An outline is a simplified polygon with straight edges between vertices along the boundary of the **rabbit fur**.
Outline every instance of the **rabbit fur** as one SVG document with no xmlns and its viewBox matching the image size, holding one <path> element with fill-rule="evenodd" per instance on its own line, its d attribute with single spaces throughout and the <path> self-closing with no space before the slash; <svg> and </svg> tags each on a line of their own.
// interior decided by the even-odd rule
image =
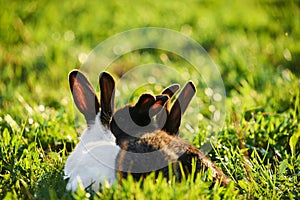
<svg viewBox="0 0 300 200">
<path fill-rule="evenodd" d="M 66 188 L 67 190 L 76 191 L 79 183 L 85 188 L 90 187 L 95 191 L 98 191 L 100 184 L 107 186 L 113 184 L 116 178 L 115 169 L 115 161 L 120 149 L 115 142 L 115 137 L 109 129 L 109 123 L 113 112 L 114 100 L 114 79 L 107 73 L 102 73 L 99 78 L 101 93 L 101 107 L 93 88 L 85 76 L 79 70 L 73 70 L 69 75 L 70 88 L 72 92 L 73 98 L 76 105 L 79 110 L 85 117 L 87 124 L 87 128 L 83 133 L 79 142 L 72 153 L 67 159 L 64 169 L 65 179 L 69 179 Z"/>
<path fill-rule="evenodd" d="M 187 175 L 192 173 L 192 164 L 193 160 L 196 162 L 195 177 L 196 179 L 197 172 L 211 168 L 214 181 L 220 180 L 223 185 L 228 185 L 230 179 L 202 152 L 189 143 L 178 137 L 179 129 L 181 118 L 196 91 L 192 82 L 188 82 L 174 103 L 170 112 L 166 109 L 169 97 L 173 95 L 174 91 L 168 93 L 168 88 L 162 94 L 155 97 L 149 94 L 143 94 L 135 105 L 129 105 L 122 108 L 115 112 L 110 125 L 112 131 L 116 138 L 116 142 L 121 148 L 116 161 L 116 167 L 121 178 L 126 178 L 129 172 L 136 181 L 146 176 L 154 170 L 157 176 L 160 171 L 168 180 L 170 172 L 168 164 L 171 164 L 173 173 L 178 181 L 182 180 L 183 173 Z M 131 116 L 132 122 L 128 124 L 129 118 Z M 175 91 L 179 89 L 175 86 Z"/>
</svg>

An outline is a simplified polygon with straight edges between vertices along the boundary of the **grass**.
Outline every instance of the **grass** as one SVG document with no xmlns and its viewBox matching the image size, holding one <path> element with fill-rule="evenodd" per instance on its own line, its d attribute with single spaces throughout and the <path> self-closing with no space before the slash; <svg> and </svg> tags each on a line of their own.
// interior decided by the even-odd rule
<svg viewBox="0 0 300 200">
<path fill-rule="evenodd" d="M 300 156 L 299 151 L 300 121 L 300 23 L 300 5 L 298 1 L 253 1 L 244 3 L 240 1 L 200 1 L 192 0 L 187 3 L 179 1 L 139 1 L 133 4 L 126 0 L 117 2 L 109 1 L 102 2 L 90 1 L 16 1 L 10 2 L 2 0 L 0 11 L 0 183 L 0 199 L 89 199 L 207 199 L 293 199 L 300 198 Z M 216 186 L 211 188 L 209 171 L 193 182 L 188 178 L 181 183 L 166 182 L 161 178 L 155 179 L 150 176 L 141 184 L 130 179 L 95 193 L 80 189 L 75 194 L 65 191 L 66 183 L 63 179 L 63 167 L 67 157 L 79 140 L 78 135 L 84 126 L 75 127 L 72 99 L 68 88 L 67 75 L 69 71 L 82 65 L 79 55 L 86 55 L 100 42 L 117 33 L 134 28 L 150 26 L 162 27 L 177 30 L 194 39 L 206 49 L 213 60 L 219 67 L 226 89 L 226 119 L 223 127 L 218 130 L 218 139 L 211 141 L 213 148 L 208 154 L 215 162 L 233 181 L 229 187 Z M 179 58 L 166 52 L 156 51 L 137 51 L 121 57 L 112 71 L 115 76 L 134 66 L 153 62 L 172 65 L 176 70 L 184 70 L 178 66 L 186 64 Z M 210 132 L 205 120 L 192 125 L 193 135 L 186 137 L 198 147 L 207 142 L 206 137 Z M 191 129 L 183 125 L 181 130 L 183 137 L 187 136 Z M 185 122 L 194 121 L 195 116 L 186 114 Z M 124 105 L 125 99 L 118 98 L 117 106 Z M 205 88 L 198 88 L 198 99 L 202 95 Z M 172 83 L 172 75 L 163 77 L 168 82 Z M 160 58 L 162 54 L 170 58 L 167 62 Z M 204 117 L 206 109 L 202 109 Z M 156 92 L 162 88 L 155 88 Z"/>
</svg>

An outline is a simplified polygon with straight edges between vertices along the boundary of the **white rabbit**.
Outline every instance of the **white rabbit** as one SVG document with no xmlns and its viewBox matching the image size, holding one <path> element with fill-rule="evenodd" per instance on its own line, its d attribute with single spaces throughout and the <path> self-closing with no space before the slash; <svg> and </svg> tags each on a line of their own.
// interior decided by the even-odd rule
<svg viewBox="0 0 300 200">
<path fill-rule="evenodd" d="M 101 92 L 101 106 L 92 86 L 84 75 L 79 70 L 72 70 L 69 75 L 69 82 L 75 104 L 79 110 L 84 116 L 88 126 L 82 135 L 80 141 L 72 153 L 67 159 L 64 170 L 65 175 L 65 179 L 69 178 L 66 188 L 68 190 L 76 191 L 79 183 L 85 188 L 90 186 L 95 191 L 99 190 L 99 184 L 106 185 L 104 186 L 111 185 L 115 180 L 115 161 L 120 149 L 115 142 L 115 138 L 109 128 L 109 125 L 114 107 L 114 97 L 115 83 L 112 77 L 108 73 L 104 72 L 100 74 L 99 81 Z"/>
</svg>

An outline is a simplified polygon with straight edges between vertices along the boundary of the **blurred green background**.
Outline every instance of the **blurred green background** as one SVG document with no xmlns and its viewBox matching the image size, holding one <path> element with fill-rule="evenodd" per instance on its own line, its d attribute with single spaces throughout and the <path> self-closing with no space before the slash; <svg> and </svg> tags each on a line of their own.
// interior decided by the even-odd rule
<svg viewBox="0 0 300 200">
<path fill-rule="evenodd" d="M 298 139 L 300 133 L 299 128 L 300 26 L 300 2 L 291 0 L 283 1 L 196 1 L 147 0 L 139 1 L 60 1 L 56 0 L 24 1 L 14 1 L 0 0 L 0 114 L 1 154 L 0 199 L 10 191 L 22 197 L 30 198 L 46 188 L 37 185 L 37 180 L 45 180 L 49 182 L 52 178 L 46 177 L 54 171 L 61 171 L 66 158 L 65 145 L 70 152 L 78 141 L 74 126 L 72 100 L 69 92 L 67 75 L 69 71 L 82 65 L 82 59 L 95 47 L 110 36 L 130 29 L 144 27 L 161 27 L 176 30 L 195 40 L 204 47 L 219 68 L 224 82 L 227 95 L 227 118 L 219 143 L 229 148 L 228 152 L 220 147 L 221 156 L 228 156 L 228 168 L 233 178 L 242 179 L 245 175 L 242 168 L 235 171 L 236 166 L 241 165 L 233 158 L 234 146 L 239 146 L 241 140 L 246 141 L 246 148 L 261 151 L 262 157 L 278 162 L 288 159 L 288 165 L 299 164 L 299 159 L 291 161 L 292 157 L 299 158 L 299 146 Z M 115 76 L 121 75 L 124 70 L 148 61 L 164 63 L 160 56 L 162 52 L 146 53 L 138 51 L 117 60 L 118 67 L 113 72 Z M 192 142 L 199 146 L 204 140 L 204 136 L 200 133 Z M 237 190 L 241 193 L 247 194 L 251 193 L 241 186 Z M 285 194 L 293 186 L 287 186 L 281 194 Z M 299 169 L 290 172 L 291 176 L 299 174 Z M 24 156 L 33 151 L 31 160 Z M 216 153 L 212 153 L 212 157 L 218 161 Z M 206 128 L 199 125 L 201 130 L 206 133 Z M 234 120 L 238 120 L 239 130 Z M 253 193 L 261 195 L 258 190 Z M 276 192 L 269 192 L 275 196 Z"/>
<path fill-rule="evenodd" d="M 134 28 L 152 26 L 168 28 L 179 31 L 194 39 L 205 48 L 220 68 L 229 96 L 231 91 L 245 79 L 256 89 L 263 89 L 271 85 L 270 81 L 276 82 L 274 75 L 289 70 L 298 76 L 300 72 L 299 17 L 299 3 L 292 1 L 249 1 L 245 2 L 235 1 L 192 1 L 186 2 L 174 1 L 141 1 L 133 3 L 129 1 L 116 2 L 112 1 L 99 2 L 69 1 L 2 1 L 0 34 L 1 42 L 0 56 L 1 62 L 1 107 L 7 108 L 15 104 L 15 94 L 19 92 L 28 100 L 48 104 L 56 104 L 66 92 L 59 92 L 67 89 L 67 83 L 66 75 L 71 69 L 80 67 L 79 57 L 83 54 L 87 54 L 102 41 L 114 34 Z M 47 92 L 42 92 L 45 86 L 52 86 L 47 88 Z"/>
</svg>

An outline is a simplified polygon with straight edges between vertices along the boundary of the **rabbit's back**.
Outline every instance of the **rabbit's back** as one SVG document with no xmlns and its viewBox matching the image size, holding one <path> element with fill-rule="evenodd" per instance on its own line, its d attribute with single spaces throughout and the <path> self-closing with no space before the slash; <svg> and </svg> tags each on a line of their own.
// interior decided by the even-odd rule
<svg viewBox="0 0 300 200">
<path fill-rule="evenodd" d="M 117 157 L 117 161 L 116 165 L 118 170 L 122 171 L 122 177 L 126 178 L 129 172 L 137 180 L 147 175 L 152 171 L 155 171 L 157 175 L 161 172 L 165 178 L 169 179 L 169 163 L 172 167 L 172 173 L 176 173 L 178 180 L 181 180 L 181 173 L 177 173 L 181 171 L 179 162 L 181 162 L 183 169 L 185 174 L 190 174 L 192 170 L 191 168 L 192 164 L 192 160 L 195 159 L 196 163 L 196 170 L 199 171 L 201 167 L 201 162 L 197 162 L 201 156 L 201 151 L 199 151 L 191 145 L 178 137 L 170 135 L 163 131 L 154 131 L 156 132 L 144 134 L 141 138 L 133 140 L 128 141 L 123 143 L 121 152 Z"/>
<path fill-rule="evenodd" d="M 181 181 L 184 172 L 184 176 L 194 173 L 194 178 L 196 179 L 198 172 L 209 168 L 212 169 L 213 177 L 217 180 L 221 180 L 223 185 L 227 185 L 230 180 L 210 159 L 206 157 L 204 153 L 192 145 L 180 138 L 169 134 L 161 130 L 150 133 L 146 133 L 140 138 L 124 142 L 121 147 L 122 149 L 118 155 L 116 161 L 116 168 L 121 172 L 121 177 L 126 178 L 130 172 L 136 181 L 154 171 L 157 176 L 161 172 L 165 178 L 170 179 L 169 175 L 171 174 L 175 175 L 177 181 Z M 193 163 L 195 164 L 195 170 L 192 169 Z"/>
<path fill-rule="evenodd" d="M 115 159 L 119 152 L 120 148 L 115 143 L 115 138 L 111 132 L 103 126 L 100 122 L 100 113 L 98 113 L 94 124 L 85 130 L 81 137 L 81 139 L 74 150 L 68 158 L 66 162 L 64 170 L 65 178 L 70 178 L 66 189 L 74 191 L 76 190 L 79 182 L 81 182 L 84 188 L 85 188 L 91 185 L 96 192 L 99 188 L 99 184 L 106 184 L 110 185 L 116 180 L 115 173 Z"/>
</svg>

